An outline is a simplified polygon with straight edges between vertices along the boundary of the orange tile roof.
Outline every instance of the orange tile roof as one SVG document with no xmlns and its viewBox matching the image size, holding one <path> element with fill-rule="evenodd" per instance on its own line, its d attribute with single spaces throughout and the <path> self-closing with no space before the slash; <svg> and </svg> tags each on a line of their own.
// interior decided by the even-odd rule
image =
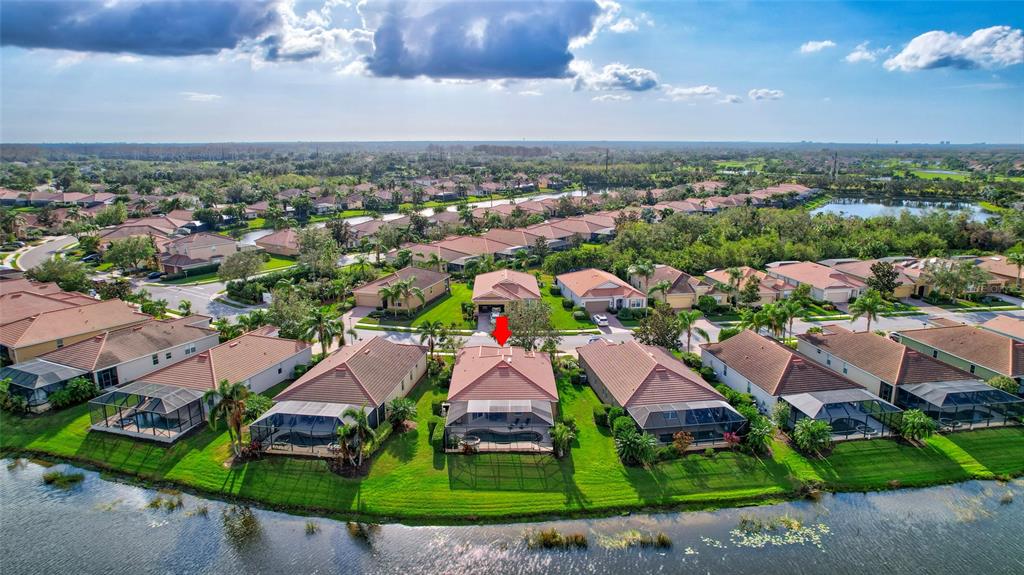
<svg viewBox="0 0 1024 575">
<path fill-rule="evenodd" d="M 1024 344 L 1004 335 L 975 326 L 961 325 L 962 326 L 940 327 L 903 331 L 898 332 L 902 337 L 906 337 L 1001 374 L 1013 377 L 1024 375 Z"/>
<path fill-rule="evenodd" d="M 645 297 L 644 294 L 616 276 L 606 271 L 592 268 L 568 273 L 557 276 L 556 280 L 580 298 L 593 297 L 617 296 L 624 297 Z"/>
<path fill-rule="evenodd" d="M 120 328 L 151 319 L 151 316 L 137 312 L 133 307 L 120 300 L 112 299 L 93 304 L 43 312 L 35 316 L 12 322 L 0 326 L 0 343 L 10 348 L 18 348 L 51 341 L 68 338 L 87 333 Z"/>
<path fill-rule="evenodd" d="M 457 354 L 448 396 L 449 401 L 476 400 L 539 400 L 558 401 L 558 394 L 550 360 L 546 354 L 538 352 L 527 352 L 521 348 L 515 347 L 474 346 L 462 348 Z"/>
<path fill-rule="evenodd" d="M 472 301 L 498 299 L 508 301 L 517 301 L 541 298 L 540 289 L 536 279 L 532 274 L 505 269 L 477 275 L 474 280 Z"/>
</svg>

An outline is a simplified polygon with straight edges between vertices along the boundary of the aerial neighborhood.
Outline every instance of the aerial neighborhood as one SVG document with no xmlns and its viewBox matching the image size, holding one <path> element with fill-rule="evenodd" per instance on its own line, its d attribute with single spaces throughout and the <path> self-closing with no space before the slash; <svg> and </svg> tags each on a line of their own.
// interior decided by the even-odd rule
<svg viewBox="0 0 1024 575">
<path fill-rule="evenodd" d="M 593 192 L 557 172 L 320 181 L 294 178 L 276 186 L 245 181 L 190 193 L 76 182 L 74 193 L 46 183 L 29 190 L 3 189 L 5 249 L 0 277 L 0 341 L 3 420 L 118 447 L 157 444 L 173 466 L 174 447 L 219 442 L 217 451 L 201 451 L 209 469 L 244 469 L 271 484 L 280 465 L 296 460 L 346 486 L 388 481 L 389 474 L 410 474 L 445 484 L 441 501 L 460 493 L 468 510 L 482 501 L 466 494 L 487 489 L 478 477 L 463 476 L 481 465 L 561 465 L 559 475 L 608 468 L 631 474 L 700 473 L 685 460 L 724 466 L 791 453 L 814 462 L 842 456 L 850 446 L 875 441 L 905 458 L 947 434 L 1010 434 L 1024 419 L 1024 322 L 1020 289 L 1024 246 L 1002 231 L 963 220 L 902 215 L 905 234 L 891 234 L 892 222 L 810 213 L 829 198 L 825 189 L 783 180 L 698 179 L 670 186 Z M 119 463 L 92 455 L 91 463 L 116 469 Z M 1016 435 L 999 435 L 1017 450 Z"/>
</svg>

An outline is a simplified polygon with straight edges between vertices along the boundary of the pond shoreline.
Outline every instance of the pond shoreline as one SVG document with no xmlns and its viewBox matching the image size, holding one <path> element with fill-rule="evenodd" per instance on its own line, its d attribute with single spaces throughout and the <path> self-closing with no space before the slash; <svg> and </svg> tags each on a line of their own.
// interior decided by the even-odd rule
<svg viewBox="0 0 1024 575">
<path fill-rule="evenodd" d="M 55 464 L 64 464 L 99 473 L 104 480 L 149 489 L 173 488 L 195 496 L 226 503 L 242 504 L 265 510 L 284 513 L 298 517 L 315 517 L 335 520 L 410 526 L 438 526 L 499 525 L 548 521 L 600 519 L 621 516 L 714 511 L 758 507 L 805 500 L 817 501 L 822 494 L 861 493 L 881 493 L 961 484 L 979 480 L 1010 481 L 1024 476 L 1024 470 L 1009 474 L 977 474 L 961 479 L 937 479 L 894 485 L 890 482 L 882 483 L 870 489 L 847 489 L 825 483 L 811 487 L 803 486 L 792 491 L 772 495 L 703 502 L 671 502 L 663 504 L 628 505 L 553 513 L 510 513 L 505 515 L 467 516 L 463 517 L 419 515 L 401 516 L 370 513 L 345 512 L 313 506 L 277 504 L 260 499 L 243 497 L 205 489 L 185 482 L 170 480 L 153 480 L 106 465 L 85 459 L 58 455 L 41 450 L 23 449 L 2 449 L 0 458 L 39 460 Z"/>
</svg>

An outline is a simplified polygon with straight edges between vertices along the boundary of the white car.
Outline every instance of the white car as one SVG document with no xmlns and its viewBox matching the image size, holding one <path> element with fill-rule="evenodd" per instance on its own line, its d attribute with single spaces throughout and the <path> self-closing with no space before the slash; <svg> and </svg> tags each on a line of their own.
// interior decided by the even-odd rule
<svg viewBox="0 0 1024 575">
<path fill-rule="evenodd" d="M 501 316 L 503 314 L 500 312 L 495 311 L 490 314 L 490 324 L 495 327 L 497 318 Z"/>
<path fill-rule="evenodd" d="M 600 314 L 595 314 L 592 316 L 592 320 L 597 326 L 602 327 L 608 326 L 608 319 L 606 315 Z"/>
<path fill-rule="evenodd" d="M 588 340 L 588 344 L 604 340 L 605 339 L 600 336 L 591 336 Z"/>
</svg>

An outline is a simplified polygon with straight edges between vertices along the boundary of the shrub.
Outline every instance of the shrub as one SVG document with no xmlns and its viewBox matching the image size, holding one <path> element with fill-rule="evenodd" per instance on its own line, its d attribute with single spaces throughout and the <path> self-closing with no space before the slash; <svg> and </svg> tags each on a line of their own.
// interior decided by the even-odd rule
<svg viewBox="0 0 1024 575">
<path fill-rule="evenodd" d="M 554 296 L 561 296 L 562 293 L 561 288 L 555 285 L 551 285 L 549 289 L 549 293 Z"/>
<path fill-rule="evenodd" d="M 832 432 L 831 426 L 827 421 L 804 418 L 798 421 L 794 427 L 793 434 L 793 439 L 799 449 L 806 453 L 819 453 L 823 450 L 831 446 L 832 442 L 831 436 Z"/>
<path fill-rule="evenodd" d="M 718 342 L 723 342 L 739 333 L 743 330 L 738 327 L 729 327 L 721 330 L 718 337 Z"/>
<path fill-rule="evenodd" d="M 562 423 L 574 432 L 578 432 L 578 425 L 575 416 L 569 415 L 563 415 L 561 418 Z"/>
<path fill-rule="evenodd" d="M 714 458 L 715 454 L 715 450 L 713 448 L 709 447 L 704 450 L 704 456 L 708 458 Z"/>
<path fill-rule="evenodd" d="M 574 306 L 572 301 L 567 299 L 561 299 L 561 304 L 564 310 L 572 310 Z"/>
<path fill-rule="evenodd" d="M 617 435 L 615 441 L 617 453 L 625 465 L 647 465 L 654 461 L 656 454 L 657 441 L 651 434 L 638 432 L 634 429 L 621 435 Z"/>
<path fill-rule="evenodd" d="M 919 409 L 910 409 L 902 412 L 898 428 L 901 436 L 910 441 L 915 441 L 929 437 L 935 432 L 937 426 L 935 421 L 929 417 Z"/>
<path fill-rule="evenodd" d="M 1005 375 L 998 375 L 988 380 L 987 384 L 994 388 L 1016 395 L 1020 391 L 1020 386 L 1016 381 Z"/>
<path fill-rule="evenodd" d="M 680 452 L 676 450 L 673 446 L 658 446 L 655 451 L 655 459 L 660 462 L 669 461 L 677 459 L 680 457 Z"/>
<path fill-rule="evenodd" d="M 682 352 L 681 358 L 685 365 L 693 369 L 699 369 L 704 366 L 702 366 L 702 361 L 699 355 L 695 353 L 691 352 Z"/>
<path fill-rule="evenodd" d="M 433 400 L 431 404 L 431 412 L 433 416 L 441 416 L 441 407 L 444 400 Z"/>
<path fill-rule="evenodd" d="M 83 377 L 76 377 L 68 382 L 63 388 L 48 395 L 48 399 L 51 405 L 55 408 L 61 408 L 85 402 L 99 394 L 99 389 L 95 383 Z"/>
<path fill-rule="evenodd" d="M 593 416 L 595 424 L 600 427 L 608 427 L 608 410 L 610 406 L 604 404 L 593 406 Z"/>
<path fill-rule="evenodd" d="M 633 312 L 628 308 L 624 308 L 619 311 L 618 316 L 619 320 L 629 320 L 633 319 Z"/>
<path fill-rule="evenodd" d="M 673 447 L 678 455 L 682 455 L 692 444 L 694 439 L 691 433 L 680 431 L 673 434 Z"/>
<path fill-rule="evenodd" d="M 305 374 L 309 370 L 309 366 L 305 364 L 299 364 L 294 367 L 293 372 L 293 378 L 298 378 Z"/>
<path fill-rule="evenodd" d="M 273 403 L 271 399 L 263 395 L 257 394 L 250 394 L 246 401 L 246 406 L 244 418 L 246 422 L 253 422 L 261 416 L 272 407 Z"/>
<path fill-rule="evenodd" d="M 716 311 L 718 304 L 714 297 L 706 295 L 702 295 L 698 297 L 697 308 L 706 315 L 712 314 Z"/>
<path fill-rule="evenodd" d="M 20 395 L 10 393 L 9 388 L 11 381 L 8 377 L 0 381 L 0 409 L 11 413 L 18 414 L 26 413 L 28 410 L 27 399 Z"/>
<path fill-rule="evenodd" d="M 607 415 L 607 422 L 609 427 L 613 426 L 615 420 L 622 417 L 626 415 L 625 410 L 620 407 L 614 406 L 608 408 Z"/>
<path fill-rule="evenodd" d="M 615 438 L 620 438 L 624 435 L 630 433 L 636 433 L 637 427 L 632 418 L 623 416 L 615 419 L 612 424 L 612 433 Z"/>
<path fill-rule="evenodd" d="M 788 403 L 780 401 L 775 404 L 772 409 L 772 419 L 776 426 L 782 429 L 788 429 L 791 415 L 791 410 Z"/>
<path fill-rule="evenodd" d="M 573 318 L 578 321 L 582 321 L 587 319 L 587 316 L 585 312 L 579 311 L 574 311 L 572 314 Z"/>
<path fill-rule="evenodd" d="M 717 376 L 713 370 L 710 366 L 700 367 L 699 372 L 703 379 L 709 383 L 713 383 L 718 381 Z"/>
<path fill-rule="evenodd" d="M 430 440 L 432 446 L 435 452 L 440 453 L 444 453 L 444 420 L 437 416 L 435 416 L 436 423 L 433 432 L 431 433 Z"/>
</svg>

